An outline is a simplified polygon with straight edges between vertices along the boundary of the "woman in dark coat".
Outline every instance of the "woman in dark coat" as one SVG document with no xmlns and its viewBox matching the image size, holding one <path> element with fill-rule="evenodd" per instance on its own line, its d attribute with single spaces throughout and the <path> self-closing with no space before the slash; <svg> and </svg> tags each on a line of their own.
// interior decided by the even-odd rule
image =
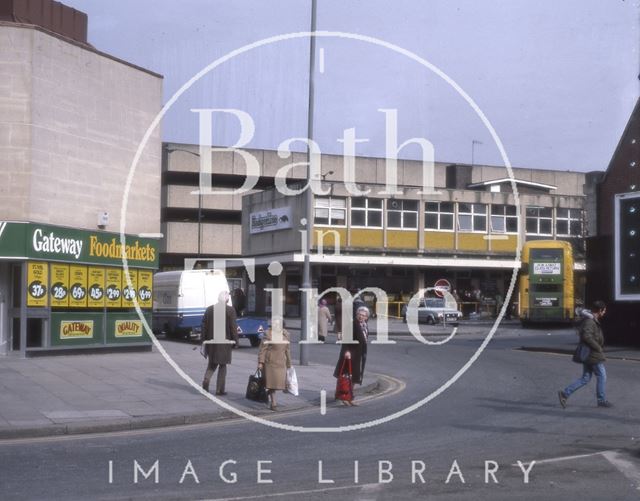
<svg viewBox="0 0 640 501">
<path fill-rule="evenodd" d="M 368 330 L 367 323 L 369 316 L 369 309 L 361 305 L 356 312 L 353 328 L 353 338 L 358 344 L 342 344 L 339 358 L 334 373 L 334 377 L 338 378 L 345 359 L 351 359 L 352 379 L 353 384 L 362 384 L 367 353 L 367 346 Z M 342 401 L 346 405 L 355 405 L 350 401 Z"/>
<path fill-rule="evenodd" d="M 203 381 L 203 390 L 209 391 L 210 380 L 214 372 L 218 369 L 216 385 L 216 395 L 226 395 L 225 387 L 226 379 L 226 366 L 231 363 L 233 347 L 237 345 L 238 341 L 236 314 L 234 307 L 228 304 L 229 298 L 229 293 L 225 291 L 219 295 L 219 303 L 208 307 L 203 318 L 202 331 L 205 340 L 210 340 L 214 339 L 214 315 L 219 314 L 225 314 L 225 339 L 233 343 L 207 343 L 208 366 Z"/>
</svg>

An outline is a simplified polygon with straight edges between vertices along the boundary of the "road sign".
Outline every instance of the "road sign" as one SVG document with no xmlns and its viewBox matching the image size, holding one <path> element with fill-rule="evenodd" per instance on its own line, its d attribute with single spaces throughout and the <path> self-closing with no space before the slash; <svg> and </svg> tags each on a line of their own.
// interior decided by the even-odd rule
<svg viewBox="0 0 640 501">
<path fill-rule="evenodd" d="M 448 280 L 444 279 L 440 279 L 435 282 L 434 286 L 434 290 L 435 294 L 439 297 L 444 297 L 444 293 L 446 292 L 450 292 L 451 288 L 451 285 Z"/>
</svg>

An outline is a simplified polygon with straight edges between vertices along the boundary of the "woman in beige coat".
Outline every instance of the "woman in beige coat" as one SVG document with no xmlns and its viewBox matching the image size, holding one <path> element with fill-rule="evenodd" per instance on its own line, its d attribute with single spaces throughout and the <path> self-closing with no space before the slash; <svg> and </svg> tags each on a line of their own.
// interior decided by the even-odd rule
<svg viewBox="0 0 640 501">
<path fill-rule="evenodd" d="M 275 390 L 286 390 L 286 370 L 291 367 L 290 342 L 290 335 L 282 326 L 282 321 L 274 321 L 272 327 L 267 331 L 262 340 L 258 356 L 258 368 L 263 371 L 265 379 L 265 385 L 269 394 L 271 410 L 277 410 Z M 281 332 L 282 336 L 282 341 L 272 340 L 275 330 L 275 333 Z"/>
</svg>

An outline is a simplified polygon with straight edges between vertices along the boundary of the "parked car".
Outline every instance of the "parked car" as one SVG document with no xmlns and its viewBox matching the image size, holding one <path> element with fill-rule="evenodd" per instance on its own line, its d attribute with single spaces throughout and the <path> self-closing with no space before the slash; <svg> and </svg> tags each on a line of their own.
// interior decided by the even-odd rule
<svg viewBox="0 0 640 501">
<path fill-rule="evenodd" d="M 462 317 L 462 313 L 455 308 L 447 305 L 444 298 L 426 298 L 420 300 L 417 310 L 418 314 L 418 322 L 432 325 L 443 322 L 449 324 L 458 325 L 459 321 Z M 405 306 L 402 311 L 403 321 L 406 322 L 407 307 Z"/>
</svg>

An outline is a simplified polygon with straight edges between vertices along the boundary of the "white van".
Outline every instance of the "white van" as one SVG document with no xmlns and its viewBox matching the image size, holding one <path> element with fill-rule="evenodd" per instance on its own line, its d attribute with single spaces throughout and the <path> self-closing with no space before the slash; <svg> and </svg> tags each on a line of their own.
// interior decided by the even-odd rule
<svg viewBox="0 0 640 501">
<path fill-rule="evenodd" d="M 163 331 L 169 335 L 183 336 L 187 337 L 193 333 L 198 333 L 207 306 L 217 303 L 221 291 L 230 291 L 224 272 L 217 270 L 205 269 L 207 270 L 194 270 L 159 272 L 154 275 L 153 284 L 153 331 L 158 333 Z"/>
<path fill-rule="evenodd" d="M 204 314 L 207 307 L 218 302 L 219 295 L 223 291 L 230 292 L 228 283 L 224 273 L 219 270 L 205 269 L 203 270 L 192 270 L 161 272 L 154 274 L 153 291 L 153 331 L 157 334 L 163 332 L 170 336 L 184 337 L 188 339 L 192 337 L 201 338 L 201 326 Z M 249 339 L 252 346 L 258 346 L 264 333 L 269 328 L 267 319 L 252 317 L 242 317 L 237 319 L 239 337 Z M 233 305 L 230 298 L 228 305 Z"/>
</svg>

